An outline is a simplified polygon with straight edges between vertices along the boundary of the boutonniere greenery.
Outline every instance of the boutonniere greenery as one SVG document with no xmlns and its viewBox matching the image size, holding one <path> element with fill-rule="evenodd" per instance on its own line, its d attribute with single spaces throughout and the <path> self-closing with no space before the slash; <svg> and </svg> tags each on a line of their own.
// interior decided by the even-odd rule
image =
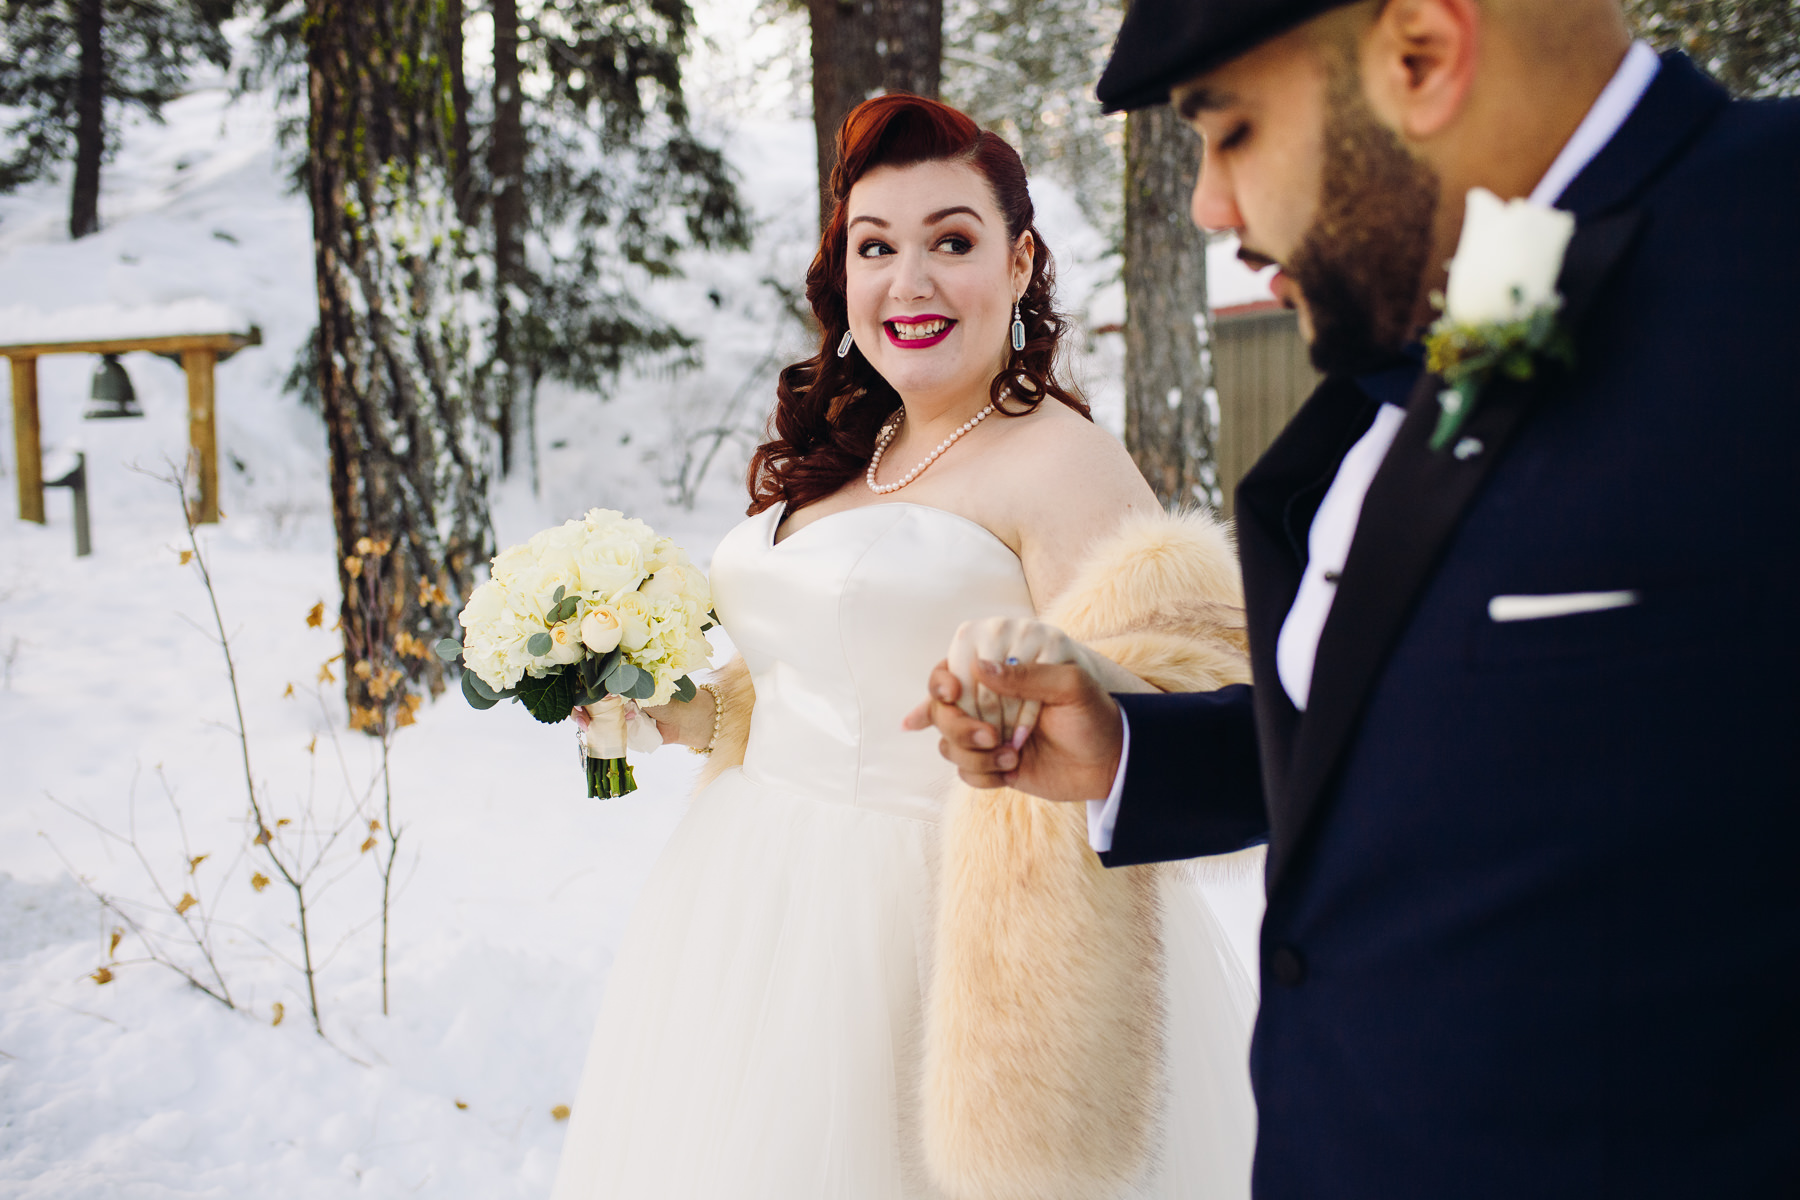
<svg viewBox="0 0 1800 1200">
<path fill-rule="evenodd" d="M 1482 391 L 1496 373 L 1521 381 L 1532 379 L 1541 361 L 1548 360 L 1573 365 L 1573 343 L 1559 320 L 1563 299 L 1554 289 L 1575 224 L 1572 214 L 1522 199 L 1505 202 L 1487 189 L 1475 188 L 1468 194 L 1460 240 L 1450 266 L 1441 317 L 1432 325 L 1425 340 L 1428 369 L 1448 385 L 1439 394 L 1440 414 L 1429 444 L 1434 451 L 1450 446 L 1474 409 Z"/>
</svg>

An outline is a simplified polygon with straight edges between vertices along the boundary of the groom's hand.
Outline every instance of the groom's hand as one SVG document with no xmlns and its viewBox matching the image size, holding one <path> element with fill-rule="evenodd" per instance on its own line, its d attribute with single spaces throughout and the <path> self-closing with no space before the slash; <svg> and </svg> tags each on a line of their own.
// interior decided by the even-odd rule
<svg viewBox="0 0 1800 1200">
<path fill-rule="evenodd" d="M 1122 750 L 1122 724 L 1116 702 L 1084 668 L 1075 663 L 1003 665 L 978 660 L 975 666 L 976 681 L 999 696 L 1041 703 L 1035 726 L 1021 729 L 1013 744 L 1001 745 L 995 726 L 969 716 L 957 706 L 961 685 L 945 661 L 932 671 L 929 686 L 932 698 L 907 716 L 905 726 L 918 731 L 934 725 L 941 734 L 940 753 L 956 766 L 963 781 L 975 788 L 1012 787 L 1050 800 L 1079 801 L 1102 799 L 1110 793 Z"/>
</svg>

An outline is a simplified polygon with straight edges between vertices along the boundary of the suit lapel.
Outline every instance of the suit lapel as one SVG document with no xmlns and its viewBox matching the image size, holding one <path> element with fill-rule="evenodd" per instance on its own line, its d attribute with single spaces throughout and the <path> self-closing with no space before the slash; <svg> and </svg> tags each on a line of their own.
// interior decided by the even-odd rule
<svg viewBox="0 0 1800 1200">
<path fill-rule="evenodd" d="M 1495 378 L 1483 392 L 1461 435 L 1466 454 L 1430 450 L 1428 443 L 1438 416 L 1439 377 L 1425 375 L 1410 397 L 1405 420 L 1366 497 L 1335 601 L 1319 643 L 1308 709 L 1298 721 L 1280 788 L 1270 788 L 1273 833 L 1268 870 L 1270 888 L 1279 880 L 1313 821 L 1369 695 L 1423 588 L 1471 502 L 1557 371 L 1543 366 L 1537 379 L 1524 383 Z M 1627 208 L 1580 226 L 1568 249 L 1558 286 L 1565 299 L 1563 318 L 1579 337 L 1580 324 L 1634 239 L 1643 214 Z M 1259 662 L 1257 679 L 1273 682 L 1272 633 L 1268 635 L 1269 669 Z"/>
<path fill-rule="evenodd" d="M 1306 558 L 1306 543 L 1312 517 L 1344 453 L 1366 431 L 1378 406 L 1349 379 L 1331 378 L 1320 385 L 1242 481 L 1236 493 L 1237 534 L 1244 584 L 1253 678 L 1265 683 L 1255 689 L 1254 698 L 1266 796 L 1282 795 L 1300 715 L 1276 680 L 1274 654 L 1280 623 L 1294 600 Z"/>
</svg>

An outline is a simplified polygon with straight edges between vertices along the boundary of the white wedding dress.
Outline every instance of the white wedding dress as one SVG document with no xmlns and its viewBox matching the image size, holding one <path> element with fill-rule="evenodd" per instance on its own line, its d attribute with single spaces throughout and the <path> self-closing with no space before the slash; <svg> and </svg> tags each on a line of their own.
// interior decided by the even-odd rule
<svg viewBox="0 0 1800 1200">
<path fill-rule="evenodd" d="M 962 620 L 1034 613 L 1018 558 L 986 528 L 943 510 L 907 503 L 882 503 L 823 517 L 775 545 L 779 506 L 742 522 L 718 546 L 711 575 L 718 613 L 753 674 L 756 697 L 745 760 L 695 797 L 641 894 L 610 973 L 553 1193 L 555 1200 L 919 1200 L 937 1197 L 921 1164 L 916 1117 L 923 997 L 930 967 L 936 822 L 954 772 L 937 752 L 937 735 L 900 729 Z M 1139 1195 L 1194 1200 L 1247 1197 L 1254 1122 L 1246 1062 L 1252 991 L 1221 930 L 1193 886 L 1170 881 L 1164 903 L 1169 1021 L 1164 1143 Z"/>
</svg>

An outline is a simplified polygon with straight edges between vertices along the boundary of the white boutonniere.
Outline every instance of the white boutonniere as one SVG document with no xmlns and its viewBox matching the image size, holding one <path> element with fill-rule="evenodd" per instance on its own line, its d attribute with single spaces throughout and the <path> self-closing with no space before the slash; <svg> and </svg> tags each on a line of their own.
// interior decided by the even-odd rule
<svg viewBox="0 0 1800 1200">
<path fill-rule="evenodd" d="M 1531 380 L 1541 359 L 1573 364 L 1573 344 L 1558 321 L 1563 299 L 1554 288 L 1576 223 L 1570 213 L 1520 199 L 1504 202 L 1484 188 L 1469 191 L 1458 248 L 1451 262 L 1441 317 L 1430 327 L 1425 342 L 1428 368 L 1449 385 L 1439 394 L 1440 415 L 1429 445 L 1435 451 L 1449 445 L 1474 409 L 1480 393 L 1496 372 L 1517 380 Z"/>
</svg>

